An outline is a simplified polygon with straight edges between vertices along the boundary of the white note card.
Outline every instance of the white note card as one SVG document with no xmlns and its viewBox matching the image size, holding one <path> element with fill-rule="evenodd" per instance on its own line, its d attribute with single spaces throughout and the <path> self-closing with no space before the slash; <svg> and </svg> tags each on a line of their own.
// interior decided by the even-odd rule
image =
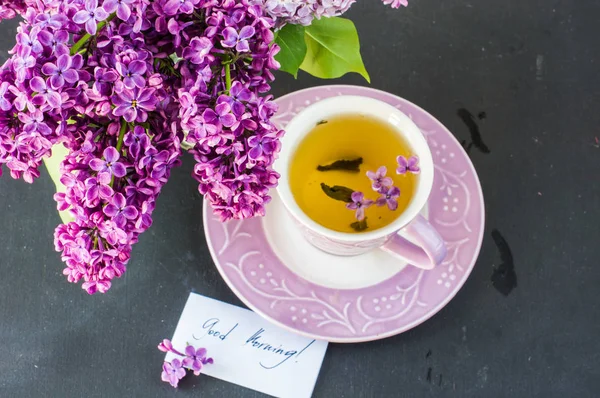
<svg viewBox="0 0 600 398">
<path fill-rule="evenodd" d="M 311 397 L 327 347 L 328 342 L 310 339 L 287 331 L 268 322 L 254 312 L 193 293 L 191 293 L 186 304 L 174 334 L 172 341 L 174 348 L 183 351 L 188 343 L 198 348 L 206 347 L 208 356 L 214 358 L 214 364 L 203 366 L 202 373 L 277 397 L 286 398 L 306 398 Z M 169 352 L 165 359 L 169 361 L 178 356 Z"/>
</svg>

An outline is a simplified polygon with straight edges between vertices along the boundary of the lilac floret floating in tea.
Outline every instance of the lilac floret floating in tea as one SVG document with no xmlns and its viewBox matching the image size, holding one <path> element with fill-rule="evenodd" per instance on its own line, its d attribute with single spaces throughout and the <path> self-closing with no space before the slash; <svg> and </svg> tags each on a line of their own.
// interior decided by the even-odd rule
<svg viewBox="0 0 600 398">
<path fill-rule="evenodd" d="M 397 174 L 406 174 L 407 171 L 416 174 L 420 173 L 419 160 L 417 156 L 411 156 L 407 159 L 406 157 L 402 156 L 398 156 L 397 159 L 398 166 L 397 171 L 396 169 Z"/>
<path fill-rule="evenodd" d="M 354 191 L 351 196 L 352 202 L 346 204 L 347 209 L 355 210 L 355 216 L 358 221 L 363 221 L 365 218 L 365 210 L 371 206 L 375 202 L 372 200 L 364 198 L 364 193 L 358 191 Z"/>
<path fill-rule="evenodd" d="M 393 180 L 389 177 L 386 176 L 387 170 L 386 166 L 380 166 L 376 172 L 367 171 L 367 176 L 372 182 L 372 190 L 379 192 L 382 188 L 387 187 L 391 187 L 393 184 Z"/>
<path fill-rule="evenodd" d="M 400 196 L 401 192 L 399 188 L 395 186 L 390 187 L 384 187 L 380 188 L 377 192 L 381 194 L 381 195 L 376 201 L 377 206 L 387 206 L 389 210 L 394 211 L 398 208 L 398 203 L 396 199 Z"/>
</svg>

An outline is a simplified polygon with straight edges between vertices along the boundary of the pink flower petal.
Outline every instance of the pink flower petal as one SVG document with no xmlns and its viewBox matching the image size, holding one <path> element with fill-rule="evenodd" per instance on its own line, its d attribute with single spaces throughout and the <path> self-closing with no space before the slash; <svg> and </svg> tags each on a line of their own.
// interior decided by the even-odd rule
<svg viewBox="0 0 600 398">
<path fill-rule="evenodd" d="M 114 163 L 114 162 L 118 161 L 120 157 L 118 152 L 117 151 L 114 147 L 107 147 L 103 152 L 104 159 L 108 162 Z"/>
<path fill-rule="evenodd" d="M 95 35 L 97 31 L 97 24 L 95 19 L 90 17 L 86 22 L 85 25 L 86 31 L 91 35 Z"/>
<path fill-rule="evenodd" d="M 83 10 L 79 11 L 73 16 L 73 21 L 78 24 L 82 24 L 88 21 L 91 17 L 89 11 Z"/>
<path fill-rule="evenodd" d="M 356 211 L 356 218 L 358 221 L 362 221 L 365 217 L 365 211 L 364 207 L 360 206 Z"/>
</svg>

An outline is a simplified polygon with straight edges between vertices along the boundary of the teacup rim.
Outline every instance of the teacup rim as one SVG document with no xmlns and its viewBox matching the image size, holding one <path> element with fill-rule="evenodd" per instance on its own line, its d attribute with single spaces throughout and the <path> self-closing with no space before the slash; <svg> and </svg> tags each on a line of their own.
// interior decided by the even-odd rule
<svg viewBox="0 0 600 398">
<path fill-rule="evenodd" d="M 286 132 L 282 140 L 282 149 L 274 167 L 281 175 L 277 191 L 285 207 L 295 219 L 306 227 L 324 237 L 338 241 L 353 243 L 382 238 L 396 233 L 403 228 L 418 215 L 427 202 L 433 183 L 434 166 L 431 152 L 423 134 L 415 123 L 405 114 L 400 110 L 380 100 L 365 96 L 355 95 L 340 95 L 320 100 L 308 106 L 292 118 L 284 128 Z M 318 223 L 305 214 L 296 201 L 291 191 L 288 176 L 290 162 L 299 144 L 319 120 L 346 114 L 363 114 L 383 120 L 392 125 L 388 119 L 394 117 L 399 124 L 393 126 L 406 140 L 419 157 L 420 171 L 417 189 L 407 208 L 391 223 L 379 229 L 359 233 L 341 232 L 330 229 Z M 294 135 L 302 135 L 296 139 Z"/>
</svg>

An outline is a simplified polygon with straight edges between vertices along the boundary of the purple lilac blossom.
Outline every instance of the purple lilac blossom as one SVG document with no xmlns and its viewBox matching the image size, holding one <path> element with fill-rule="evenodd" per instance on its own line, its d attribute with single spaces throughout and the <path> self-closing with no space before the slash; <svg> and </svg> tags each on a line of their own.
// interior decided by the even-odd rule
<svg viewBox="0 0 600 398">
<path fill-rule="evenodd" d="M 74 58 L 67 54 L 61 54 L 57 59 L 56 63 L 48 62 L 42 68 L 42 73 L 50 77 L 49 82 L 52 89 L 56 90 L 64 86 L 65 82 L 70 83 L 76 83 L 79 79 L 79 75 L 76 69 L 80 68 L 83 62 L 81 55 L 77 54 Z"/>
<path fill-rule="evenodd" d="M 163 352 L 172 353 L 180 357 L 184 357 L 183 360 L 175 359 L 170 362 L 165 362 L 163 366 L 162 380 L 170 383 L 173 387 L 177 387 L 178 383 L 185 375 L 185 369 L 192 370 L 195 376 L 199 376 L 204 365 L 210 364 L 214 363 L 213 359 L 206 356 L 207 352 L 206 348 L 200 348 L 196 349 L 193 345 L 188 345 L 183 353 L 174 348 L 171 341 L 165 338 L 158 346 L 158 349 Z M 179 370 L 183 369 L 183 373 Z"/>
<path fill-rule="evenodd" d="M 27 0 L 2 0 L 0 3 L 0 21 L 6 19 L 11 19 L 15 17 L 19 14 L 24 14 L 27 8 L 33 1 Z"/>
<path fill-rule="evenodd" d="M 238 32 L 234 28 L 230 27 L 225 28 L 222 34 L 224 38 L 221 42 L 222 46 L 226 48 L 235 48 L 236 51 L 240 53 L 249 51 L 249 45 L 248 40 L 254 35 L 255 31 L 254 27 L 250 26 L 245 26 Z"/>
<path fill-rule="evenodd" d="M 182 361 L 176 358 L 169 362 L 165 362 L 163 365 L 163 370 L 161 375 L 161 379 L 166 382 L 170 383 L 172 387 L 176 388 L 179 382 L 186 374 L 186 372 L 182 365 Z"/>
<path fill-rule="evenodd" d="M 58 30 L 54 32 L 51 32 L 47 30 L 43 30 L 38 33 L 38 38 L 40 43 L 50 49 L 50 52 L 56 54 L 54 55 L 68 54 L 69 51 L 67 47 L 67 43 L 69 39 L 69 33 L 64 30 Z"/>
<path fill-rule="evenodd" d="M 116 193 L 111 199 L 111 201 L 104 207 L 103 211 L 105 215 L 112 218 L 118 227 L 123 228 L 127 222 L 127 220 L 133 220 L 137 219 L 138 211 L 135 207 L 131 205 L 127 205 L 126 198 L 120 193 Z"/>
<path fill-rule="evenodd" d="M 379 192 L 382 188 L 386 188 L 392 186 L 393 181 L 390 177 L 386 177 L 387 169 L 385 166 L 380 166 L 376 172 L 367 171 L 366 176 L 371 180 L 372 184 L 372 190 Z"/>
<path fill-rule="evenodd" d="M 203 366 L 204 365 L 213 363 L 213 359 L 206 357 L 207 352 L 206 348 L 202 348 L 196 349 L 192 346 L 188 345 L 185 350 L 186 357 L 183 361 L 183 366 L 193 371 L 197 377 L 200 373 Z"/>
<path fill-rule="evenodd" d="M 61 208 L 64 202 L 68 203 L 68 209 L 75 218 L 74 222 L 59 226 L 55 233 L 57 249 L 63 252 L 62 256 L 67 266 L 63 272 L 72 283 L 83 279 L 83 287 L 89 293 L 104 292 L 110 288 L 112 278 L 122 276 L 130 257 L 131 247 L 137 240 L 138 235 L 146 230 L 152 223 L 146 218 L 151 215 L 156 198 L 168 178 L 168 170 L 177 164 L 180 153 L 176 137 L 163 127 L 166 131 L 152 135 L 152 140 L 129 140 L 129 142 L 145 146 L 135 157 L 125 142 L 119 152 L 112 145 L 103 150 L 105 144 L 100 141 L 88 148 L 85 140 L 80 139 L 76 142 L 84 142 L 66 157 L 62 164 L 63 176 L 69 176 L 73 183 L 67 184 L 67 190 L 64 194 L 58 193 L 54 196 Z M 141 167 L 138 161 L 144 152 L 150 149 L 167 155 L 162 157 L 165 171 L 158 179 L 150 176 L 158 162 L 153 159 L 148 160 Z M 86 240 L 87 247 L 77 246 L 78 258 L 74 258 L 72 241 L 81 236 L 91 236 L 92 240 Z M 105 137 L 110 141 L 116 138 L 106 135 L 107 131 L 102 130 L 95 132 L 94 137 Z M 93 260 L 84 262 L 80 261 L 82 251 L 88 252 L 86 257 Z M 124 179 L 125 168 L 131 168 L 133 173 Z M 125 135 L 136 133 L 128 130 Z"/>
<path fill-rule="evenodd" d="M 129 5 L 135 1 L 133 0 L 105 0 L 103 6 L 107 13 L 112 13 L 116 11 L 116 16 L 122 20 L 127 22 L 131 14 L 131 9 Z"/>
<path fill-rule="evenodd" d="M 369 207 L 374 203 L 373 200 L 365 199 L 363 193 L 358 191 L 354 191 L 351 196 L 352 202 L 346 204 L 346 208 L 356 211 L 355 215 L 357 220 L 360 221 L 364 220 L 365 216 L 365 209 Z"/>
<path fill-rule="evenodd" d="M 411 156 L 407 159 L 406 157 L 402 156 L 398 156 L 397 159 L 398 166 L 396 170 L 396 174 L 406 174 L 407 171 L 416 174 L 420 174 L 419 160 L 417 156 Z"/>
<path fill-rule="evenodd" d="M 109 95 L 112 91 L 114 82 L 118 79 L 118 75 L 115 71 L 100 67 L 95 67 L 94 72 L 94 78 L 93 89 L 95 94 L 101 97 L 105 97 Z"/>
<path fill-rule="evenodd" d="M 356 0 L 258 0 L 256 1 L 264 7 L 266 13 L 277 20 L 277 26 L 287 23 L 298 24 L 307 26 L 316 18 L 338 16 L 346 12 Z"/>
<path fill-rule="evenodd" d="M 95 35 L 97 30 L 97 23 L 106 19 L 109 15 L 104 8 L 98 6 L 98 0 L 85 0 L 85 9 L 78 11 L 73 17 L 73 22 L 80 24 L 85 24 L 85 28 L 87 32 L 91 35 Z"/>
<path fill-rule="evenodd" d="M 16 44 L 0 72 L 0 164 L 5 164 L 13 178 L 21 178 L 30 183 L 39 177 L 42 159 L 51 155 L 53 145 L 64 145 L 69 151 L 60 168 L 66 191 L 55 194 L 58 209 L 68 211 L 74 220 L 58 226 L 55 231 L 55 246 L 65 264 L 63 272 L 69 282 L 78 283 L 90 294 L 103 293 L 126 271 L 132 248 L 141 234 L 151 226 L 156 201 L 173 168 L 180 163 L 181 143 L 186 135 L 196 162 L 193 175 L 199 184 L 198 189 L 223 221 L 264 215 L 270 189 L 276 187 L 279 176 L 271 167 L 278 155 L 282 133 L 270 120 L 277 109 L 269 93 L 274 70 L 280 67 L 274 58 L 280 48 L 272 40 L 277 21 L 254 0 L 86 0 L 0 1 L 0 20 L 22 15 Z M 311 17 L 336 15 L 351 4 L 352 0 L 312 0 Z M 225 67 L 230 69 L 230 80 L 226 78 Z"/>
<path fill-rule="evenodd" d="M 408 5 L 408 0 L 383 0 L 383 3 L 386 5 L 391 5 L 392 8 L 398 8 L 401 6 L 407 7 Z"/>
<path fill-rule="evenodd" d="M 121 163 L 119 161 L 120 156 L 118 151 L 113 147 L 107 147 L 103 152 L 103 159 L 99 159 L 95 158 L 90 160 L 89 167 L 94 171 L 101 173 L 105 172 L 118 178 L 120 178 L 126 175 L 126 170 L 125 166 Z"/>
<path fill-rule="evenodd" d="M 190 45 L 183 50 L 183 58 L 186 59 L 195 64 L 202 64 L 206 57 L 210 52 L 213 46 L 212 41 L 205 37 L 195 37 L 190 41 Z"/>
<path fill-rule="evenodd" d="M 56 109 L 60 107 L 62 102 L 61 95 L 56 91 L 48 86 L 46 81 L 41 77 L 35 76 L 29 83 L 31 90 L 35 92 L 31 102 L 33 105 L 40 106 L 40 109 L 48 109 L 43 105 L 48 105 L 52 109 Z"/>
<path fill-rule="evenodd" d="M 126 122 L 144 122 L 147 120 L 148 116 L 147 112 L 155 110 L 156 98 L 154 95 L 155 90 L 152 88 L 145 88 L 141 89 L 137 88 L 131 89 L 125 88 L 123 91 L 113 96 L 111 100 L 116 106 L 112 112 L 114 116 L 122 116 Z"/>
<path fill-rule="evenodd" d="M 129 89 L 140 88 L 144 88 L 146 82 L 143 76 L 146 71 L 146 62 L 138 60 L 135 60 L 126 65 L 120 62 L 116 63 L 116 68 L 122 77 L 125 88 Z"/>
<path fill-rule="evenodd" d="M 55 245 L 66 265 L 63 272 L 70 282 L 81 282 L 87 293 L 106 292 L 111 286 L 112 280 L 125 272 L 132 248 L 140 234 L 151 226 L 155 202 L 173 167 L 179 163 L 180 145 L 184 130 L 195 147 L 192 151 L 197 162 L 193 176 L 200 182 L 199 189 L 223 220 L 261 215 L 279 176 L 272 169 L 282 132 L 269 121 L 276 109 L 270 97 L 264 97 L 278 63 L 273 59 L 279 48 L 273 44 L 273 21 L 248 1 L 191 1 L 178 8 L 192 6 L 202 11 L 198 13 L 173 12 L 174 2 L 158 0 L 149 5 L 141 0 L 106 2 L 68 0 L 36 2 L 19 29 L 19 41 L 0 74 L 0 161 L 8 166 L 11 176 L 31 182 L 38 177 L 41 159 L 51 154 L 52 145 L 63 143 L 70 152 L 60 168 L 66 192 L 56 194 L 57 207 L 70 213 L 75 220 L 56 228 Z M 92 22 L 96 27 L 96 40 L 82 45 L 74 56 L 70 54 L 69 35 L 76 41 L 90 33 Z M 232 85 L 228 93 L 221 62 L 224 55 L 231 58 Z M 227 27 L 236 31 L 235 45 L 224 47 Z M 97 12 L 101 7 L 117 14 L 115 19 Z M 206 27 L 192 22 L 201 14 L 205 15 Z M 178 54 L 179 61 L 162 54 Z M 98 28 L 99 20 L 110 21 Z"/>
<path fill-rule="evenodd" d="M 158 349 L 163 352 L 174 352 L 179 355 L 181 356 L 185 355 L 173 349 L 172 342 L 168 339 L 163 339 L 163 341 L 158 345 Z"/>
<path fill-rule="evenodd" d="M 323 17 L 332 17 L 339 16 L 345 13 L 356 0 L 254 0 L 256 4 L 261 6 L 266 14 L 269 15 L 276 20 L 276 26 L 281 26 L 287 23 L 305 25 L 310 25 L 314 19 L 319 19 Z M 409 0 L 382 0 L 385 5 L 390 5 L 394 8 L 398 8 L 400 5 L 407 6 Z"/>
<path fill-rule="evenodd" d="M 270 70 L 279 67 L 273 58 L 278 50 L 278 46 L 271 46 L 273 21 L 248 1 L 242 1 L 235 4 L 224 2 L 222 6 L 213 8 L 214 13 L 207 18 L 208 27 L 204 36 L 214 44 L 211 53 L 218 54 L 219 48 L 237 60 L 232 67 L 232 85 L 229 92 L 220 96 L 212 106 L 204 88 L 213 78 L 210 67 L 220 62 L 219 57 L 203 56 L 181 66 L 182 77 L 189 82 L 185 89 L 179 91 L 179 99 L 188 105 L 179 109 L 183 129 L 188 132 L 187 141 L 195 145 L 192 151 L 197 162 L 194 171 L 195 178 L 200 182 L 199 190 L 211 203 L 214 211 L 224 221 L 233 218 L 245 218 L 264 214 L 264 205 L 269 202 L 269 189 L 275 186 L 279 176 L 271 168 L 279 150 L 279 139 L 283 133 L 269 121 L 275 110 L 270 97 L 261 97 L 260 94 L 269 90 L 269 83 L 273 78 Z M 221 78 L 216 86 L 208 87 L 213 94 L 225 91 L 225 81 Z M 261 146 L 254 140 L 248 141 L 253 136 L 260 137 Z M 247 57 L 238 57 L 239 53 L 249 53 Z M 195 50 L 190 48 L 186 54 L 191 55 Z M 253 149 L 254 159 L 248 154 Z M 278 141 L 271 145 L 270 140 Z"/>
<path fill-rule="evenodd" d="M 394 211 L 398 208 L 398 204 L 397 199 L 400 195 L 400 189 L 394 186 L 390 187 L 383 186 L 378 192 L 382 195 L 376 200 L 376 205 L 380 207 L 387 205 L 388 209 Z"/>
</svg>

